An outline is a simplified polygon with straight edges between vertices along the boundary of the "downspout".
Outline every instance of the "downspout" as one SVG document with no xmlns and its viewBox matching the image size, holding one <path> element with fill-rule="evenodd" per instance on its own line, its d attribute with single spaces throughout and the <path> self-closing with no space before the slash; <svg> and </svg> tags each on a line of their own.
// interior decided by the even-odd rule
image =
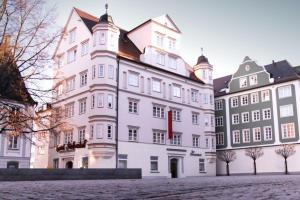
<svg viewBox="0 0 300 200">
<path fill-rule="evenodd" d="M 120 59 L 118 55 L 117 58 L 117 86 L 116 91 L 117 89 L 116 94 L 117 92 L 116 101 L 116 133 L 115 137 L 116 147 L 116 168 L 118 168 L 118 134 L 119 136 L 118 132 L 119 128 L 118 129 L 119 125 L 119 77 L 120 69 L 119 65 Z"/>
</svg>

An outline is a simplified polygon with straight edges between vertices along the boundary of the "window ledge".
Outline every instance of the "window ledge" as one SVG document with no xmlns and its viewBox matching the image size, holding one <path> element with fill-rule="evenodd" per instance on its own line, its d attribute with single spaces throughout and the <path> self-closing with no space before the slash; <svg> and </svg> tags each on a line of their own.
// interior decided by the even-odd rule
<svg viewBox="0 0 300 200">
<path fill-rule="evenodd" d="M 150 171 L 150 173 L 161 173 L 158 171 Z"/>
</svg>

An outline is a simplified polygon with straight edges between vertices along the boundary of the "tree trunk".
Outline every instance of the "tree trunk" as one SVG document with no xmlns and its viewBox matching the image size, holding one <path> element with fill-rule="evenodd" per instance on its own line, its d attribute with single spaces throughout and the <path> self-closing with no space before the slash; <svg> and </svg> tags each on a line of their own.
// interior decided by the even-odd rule
<svg viewBox="0 0 300 200">
<path fill-rule="evenodd" d="M 254 175 L 258 174 L 257 173 L 256 168 L 256 159 L 254 159 Z"/>
<path fill-rule="evenodd" d="M 288 169 L 287 162 L 287 158 L 285 158 L 285 174 L 288 174 Z"/>
<path fill-rule="evenodd" d="M 226 166 L 226 171 L 228 177 L 230 175 L 229 170 L 229 163 L 227 161 Z"/>
</svg>

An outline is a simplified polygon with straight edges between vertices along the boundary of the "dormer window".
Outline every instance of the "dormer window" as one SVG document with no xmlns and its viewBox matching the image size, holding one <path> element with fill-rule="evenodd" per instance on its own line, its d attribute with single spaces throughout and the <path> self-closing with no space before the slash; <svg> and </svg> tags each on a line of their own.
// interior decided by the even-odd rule
<svg viewBox="0 0 300 200">
<path fill-rule="evenodd" d="M 242 77 L 244 78 L 240 78 L 240 88 L 242 88 L 247 87 L 248 83 L 247 85 L 247 77 Z"/>
<path fill-rule="evenodd" d="M 175 48 L 176 40 L 172 38 L 169 38 L 169 48 L 170 50 L 174 50 Z"/>
<path fill-rule="evenodd" d="M 163 45 L 164 35 L 159 33 L 157 33 L 156 38 L 156 42 L 158 47 L 163 47 Z"/>
<path fill-rule="evenodd" d="M 165 54 L 161 53 L 162 52 L 157 52 L 157 63 L 161 65 L 165 65 Z"/>
<path fill-rule="evenodd" d="M 169 68 L 174 69 L 178 68 L 177 67 L 176 57 L 175 59 L 175 57 L 169 56 L 169 60 L 168 58 L 169 62 Z"/>
</svg>

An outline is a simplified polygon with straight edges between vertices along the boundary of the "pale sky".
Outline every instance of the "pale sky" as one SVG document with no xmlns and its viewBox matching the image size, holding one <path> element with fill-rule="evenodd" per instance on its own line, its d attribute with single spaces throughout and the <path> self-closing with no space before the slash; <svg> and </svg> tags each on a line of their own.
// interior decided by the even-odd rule
<svg viewBox="0 0 300 200">
<path fill-rule="evenodd" d="M 208 57 L 209 61 L 214 67 L 214 78 L 224 76 L 235 72 L 245 56 L 248 56 L 261 65 L 271 64 L 272 60 L 278 61 L 286 59 L 294 66 L 300 65 L 300 0 L 189 0 L 108 0 L 109 8 L 109 14 L 112 15 L 115 24 L 126 30 L 130 30 L 147 20 L 168 13 L 173 20 L 182 32 L 181 50 L 182 56 L 190 65 L 194 65 L 198 57 L 201 53 L 201 47 L 204 47 L 204 55 Z M 72 7 L 76 7 L 98 17 L 105 13 L 104 7 L 106 0 L 50 0 L 46 2 L 50 6 L 56 4 L 58 13 L 57 24 L 63 28 L 71 11 Z"/>
</svg>

